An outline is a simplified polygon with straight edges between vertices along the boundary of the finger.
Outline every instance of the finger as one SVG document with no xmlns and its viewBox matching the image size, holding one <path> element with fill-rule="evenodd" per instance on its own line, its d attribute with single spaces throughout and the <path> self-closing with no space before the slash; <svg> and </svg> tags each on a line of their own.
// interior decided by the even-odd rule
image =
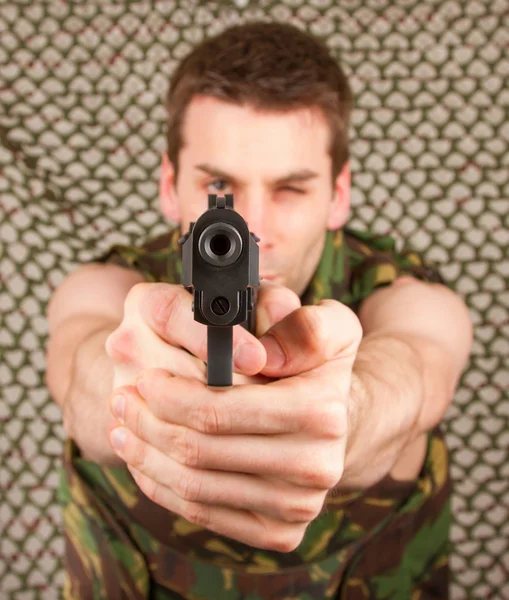
<svg viewBox="0 0 509 600">
<path fill-rule="evenodd" d="M 297 294 L 288 288 L 274 282 L 263 280 L 259 288 L 256 315 L 256 336 L 260 338 L 276 323 L 295 310 L 301 307 L 301 303 Z"/>
<path fill-rule="evenodd" d="M 188 468 L 172 460 L 156 449 L 149 446 L 146 451 L 146 459 L 143 465 L 130 464 L 129 455 L 124 458 L 128 466 L 148 477 L 156 483 L 168 488 L 184 501 L 251 511 L 281 521 L 291 523 L 300 523 L 309 522 L 318 516 L 322 508 L 326 493 L 322 491 L 307 490 L 289 483 L 247 474 L 205 470 Z"/>
<path fill-rule="evenodd" d="M 115 361 L 113 388 L 121 386 L 134 384 L 137 376 L 144 365 L 149 365 L 153 368 L 163 369 L 175 375 L 207 381 L 207 368 L 204 362 L 187 351 L 170 345 L 165 342 L 151 329 L 146 324 L 140 327 L 128 322 L 121 325 L 108 336 L 105 343 L 105 349 L 109 357 Z M 233 372 L 232 384 L 257 383 L 262 384 L 271 380 L 265 376 L 259 375 L 250 376 Z"/>
<path fill-rule="evenodd" d="M 359 320 L 353 311 L 345 305 L 337 301 L 326 299 L 316 305 L 303 307 L 294 311 L 272 327 L 268 333 L 260 339 L 267 352 L 267 361 L 261 373 L 271 377 L 288 377 L 314 369 L 328 361 L 340 358 L 344 367 L 352 367 L 362 336 L 362 328 Z"/>
<path fill-rule="evenodd" d="M 129 467 L 137 484 L 145 495 L 154 502 L 170 511 L 181 515 L 188 521 L 202 527 L 243 543 L 257 548 L 282 552 L 290 552 L 300 545 L 305 533 L 308 523 L 282 523 L 269 517 L 264 517 L 254 514 L 248 510 L 242 510 L 196 502 L 191 502 L 182 498 L 171 489 L 155 481 L 146 475 Z"/>
<path fill-rule="evenodd" d="M 328 439 L 312 438 L 305 434 L 265 436 L 255 435 L 208 435 L 187 427 L 159 419 L 149 410 L 145 410 L 142 402 L 132 401 L 132 396 L 130 402 L 126 402 L 126 407 L 123 418 L 125 427 L 139 439 L 156 448 L 172 459 L 188 467 L 206 469 L 277 476 L 296 484 L 321 489 L 328 489 L 337 483 L 341 475 L 341 449 L 346 436 L 332 436 Z M 131 452 L 139 455 L 138 459 L 130 459 L 131 463 L 136 465 L 144 462 L 143 447 L 137 446 Z"/>
<path fill-rule="evenodd" d="M 127 317 L 123 323 L 107 337 L 104 345 L 107 354 L 115 363 L 113 387 L 134 383 L 137 374 L 144 365 L 149 365 L 154 368 L 165 369 L 176 375 L 203 380 L 207 380 L 205 363 L 187 351 L 173 346 L 165 342 L 146 324 L 134 323 L 133 318 Z M 235 377 L 243 377 L 241 374 Z"/>
<path fill-rule="evenodd" d="M 141 283 L 134 286 L 130 303 L 134 304 L 147 325 L 159 336 L 170 345 L 186 349 L 201 360 L 207 363 L 207 326 L 194 320 L 192 308 L 192 296 L 183 287 L 164 283 Z M 241 326 L 235 326 L 233 330 L 233 366 L 237 372 L 247 375 L 253 375 L 259 372 L 264 365 L 266 356 L 264 348 L 254 336 Z"/>
<path fill-rule="evenodd" d="M 192 468 L 182 464 L 168 456 L 145 439 L 139 437 L 129 429 L 130 417 L 126 418 L 127 431 L 123 447 L 115 449 L 111 435 L 115 429 L 121 426 L 119 421 L 109 431 L 110 444 L 118 455 L 129 465 L 137 469 L 155 481 L 171 489 L 186 501 L 226 506 L 234 508 L 250 510 L 281 520 L 291 522 L 311 521 L 320 512 L 324 498 L 324 493 L 316 490 L 307 490 L 287 482 L 248 474 Z M 142 399 L 138 398 L 139 408 L 133 409 L 148 412 L 143 417 L 143 433 L 162 431 L 166 424 L 159 422 L 143 405 Z M 132 408 L 136 401 L 133 393 L 130 402 Z"/>
<path fill-rule="evenodd" d="M 249 474 L 261 476 L 274 476 L 296 485 L 317 490 L 327 491 L 337 484 L 342 475 L 341 452 L 344 445 L 343 440 L 327 444 L 298 435 L 286 437 L 278 436 L 268 440 L 266 436 L 208 436 L 186 428 L 159 421 L 151 426 L 145 422 L 143 431 L 150 431 L 150 440 L 137 436 L 126 426 L 113 430 L 110 436 L 110 444 L 120 457 L 137 468 L 148 464 L 153 458 L 152 449 L 160 451 L 166 458 L 174 461 L 187 468 Z M 121 437 L 121 446 L 115 446 L 116 439 Z M 334 464 L 331 455 L 333 449 L 335 454 Z"/>
<path fill-rule="evenodd" d="M 239 434 L 277 434 L 302 433 L 325 439 L 333 439 L 346 435 L 347 419 L 345 403 L 336 390 L 332 390 L 318 377 L 304 379 L 298 382 L 300 394 L 295 394 L 295 381 L 282 379 L 259 385 L 243 385 L 217 390 L 197 380 L 171 376 L 168 372 L 158 369 L 145 369 L 140 374 L 136 382 L 138 392 L 143 398 L 151 412 L 162 421 L 184 426 L 206 434 L 226 435 Z"/>
</svg>

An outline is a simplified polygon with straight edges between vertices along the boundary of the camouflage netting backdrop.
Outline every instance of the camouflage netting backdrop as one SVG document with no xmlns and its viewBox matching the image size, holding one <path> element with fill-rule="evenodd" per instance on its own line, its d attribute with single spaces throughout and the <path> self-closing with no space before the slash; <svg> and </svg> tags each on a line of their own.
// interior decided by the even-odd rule
<svg viewBox="0 0 509 600">
<path fill-rule="evenodd" d="M 402 242 L 407 241 L 440 266 L 442 273 L 468 303 L 477 330 L 471 361 L 445 422 L 455 484 L 452 570 L 452 598 L 509 598 L 509 318 L 509 255 L 509 0 L 347 0 L 196 2 L 60 2 L 50 0 L 34 2 L 0 2 L 0 271 L 1 275 L 0 448 L 0 598 L 57 598 L 63 581 L 61 565 L 63 546 L 57 487 L 64 431 L 59 408 L 50 400 L 44 381 L 47 326 L 44 313 L 51 293 L 67 274 L 114 243 L 130 243 L 162 232 L 167 226 L 157 210 L 160 154 L 165 148 L 165 113 L 163 102 L 170 74 L 195 43 L 235 23 L 256 19 L 291 22 L 325 40 L 350 77 L 357 101 L 351 131 L 353 202 L 351 225 L 393 235 Z"/>
</svg>

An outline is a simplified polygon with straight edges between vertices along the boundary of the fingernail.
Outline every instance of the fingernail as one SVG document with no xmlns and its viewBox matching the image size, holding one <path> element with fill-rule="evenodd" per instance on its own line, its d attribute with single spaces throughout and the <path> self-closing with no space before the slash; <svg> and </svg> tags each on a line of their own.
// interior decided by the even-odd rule
<svg viewBox="0 0 509 600">
<path fill-rule="evenodd" d="M 234 365 L 237 370 L 243 370 L 248 369 L 252 366 L 253 362 L 259 361 L 260 352 L 253 344 L 247 343 L 242 343 L 234 350 L 233 361 Z"/>
<path fill-rule="evenodd" d="M 260 341 L 264 346 L 266 350 L 267 354 L 267 358 L 266 367 L 276 369 L 281 367 L 286 363 L 286 358 L 284 353 L 281 347 L 273 335 L 268 335 L 260 339 Z"/>
<path fill-rule="evenodd" d="M 110 438 L 113 447 L 118 450 L 122 450 L 123 446 L 124 446 L 127 434 L 127 430 L 124 428 L 117 428 L 112 431 Z"/>
<path fill-rule="evenodd" d="M 125 400 L 123 396 L 117 394 L 113 400 L 112 407 L 113 413 L 121 423 L 124 423 L 125 404 Z"/>
</svg>

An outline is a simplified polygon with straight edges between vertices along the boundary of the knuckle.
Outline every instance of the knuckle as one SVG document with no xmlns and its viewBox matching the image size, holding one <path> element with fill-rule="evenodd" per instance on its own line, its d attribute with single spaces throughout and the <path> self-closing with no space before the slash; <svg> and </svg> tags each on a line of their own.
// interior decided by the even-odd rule
<svg viewBox="0 0 509 600">
<path fill-rule="evenodd" d="M 326 482 L 322 472 L 312 468 L 304 471 L 301 476 L 306 486 L 313 488 L 322 489 L 327 487 L 328 480 Z"/>
<path fill-rule="evenodd" d="M 104 347 L 107 354 L 115 363 L 131 363 L 135 361 L 134 348 L 134 332 L 126 327 L 121 325 L 110 334 L 106 339 Z"/>
<path fill-rule="evenodd" d="M 202 483 L 201 478 L 185 467 L 181 472 L 177 485 L 176 491 L 180 497 L 189 502 L 196 502 L 200 500 Z"/>
<path fill-rule="evenodd" d="M 127 401 L 125 409 L 125 422 L 128 423 L 131 430 L 136 437 L 140 439 L 145 439 L 143 432 L 143 426 L 142 411 L 137 408 L 134 411 L 132 408 L 133 403 Z"/>
<path fill-rule="evenodd" d="M 129 462 L 132 466 L 141 471 L 144 471 L 146 460 L 146 444 L 142 442 L 137 441 L 133 443 L 131 451 L 131 457 Z"/>
<path fill-rule="evenodd" d="M 176 440 L 176 435 L 175 426 L 169 423 L 163 423 L 160 429 L 159 434 L 159 440 L 160 449 L 164 452 L 171 452 L 175 455 L 174 451 L 177 447 Z"/>
<path fill-rule="evenodd" d="M 162 504 L 161 496 L 162 486 L 154 481 L 149 485 L 147 485 L 144 491 L 145 495 L 153 502 L 157 504 Z"/>
<path fill-rule="evenodd" d="M 182 294 L 175 290 L 165 289 L 154 290 L 154 296 L 152 299 L 152 314 L 155 324 L 161 331 L 165 331 L 174 326 L 175 316 L 178 312 L 183 300 Z"/>
<path fill-rule="evenodd" d="M 197 525 L 205 528 L 209 526 L 210 520 L 210 510 L 207 505 L 199 503 L 191 502 L 187 502 L 185 506 L 183 515 L 186 520 Z"/>
<path fill-rule="evenodd" d="M 305 532 L 305 528 L 300 527 L 296 529 L 293 527 L 285 529 L 276 537 L 273 537 L 270 544 L 270 549 L 279 552 L 286 553 L 294 551 L 302 542 Z"/>
<path fill-rule="evenodd" d="M 231 413 L 225 406 L 218 403 L 207 405 L 199 405 L 191 418 L 191 428 L 206 434 L 212 434 L 227 433 L 231 431 L 232 425 Z"/>
<path fill-rule="evenodd" d="M 317 465 L 315 460 L 307 465 L 303 471 L 301 476 L 307 486 L 315 489 L 328 490 L 337 484 L 342 474 L 342 468 L 340 464 L 332 466 L 327 465 L 327 462 L 323 460 L 319 460 Z"/>
<path fill-rule="evenodd" d="M 322 476 L 325 487 L 328 490 L 336 486 L 341 478 L 343 472 L 343 468 L 342 464 L 337 464 L 322 471 Z"/>
<path fill-rule="evenodd" d="M 348 418 L 348 411 L 346 405 L 338 401 L 334 401 L 326 409 L 322 423 L 324 436 L 331 439 L 337 439 L 344 438 L 347 432 Z"/>
<path fill-rule="evenodd" d="M 342 438 L 346 434 L 347 418 L 347 410 L 344 404 L 338 401 L 321 402 L 316 402 L 311 409 L 305 414 L 302 420 L 307 431 L 324 439 L 335 439 Z"/>
<path fill-rule="evenodd" d="M 196 434 L 186 427 L 182 427 L 180 431 L 172 438 L 172 449 L 175 457 L 180 463 L 191 467 L 195 467 L 199 465 L 200 456 L 198 438 Z"/>
<path fill-rule="evenodd" d="M 295 498 L 288 502 L 284 514 L 284 519 L 289 522 L 308 523 L 315 519 L 320 514 L 323 503 L 323 498 L 318 506 L 317 500 L 312 497 L 302 500 L 300 497 L 296 502 Z M 320 496 L 324 496 L 322 492 Z"/>
</svg>

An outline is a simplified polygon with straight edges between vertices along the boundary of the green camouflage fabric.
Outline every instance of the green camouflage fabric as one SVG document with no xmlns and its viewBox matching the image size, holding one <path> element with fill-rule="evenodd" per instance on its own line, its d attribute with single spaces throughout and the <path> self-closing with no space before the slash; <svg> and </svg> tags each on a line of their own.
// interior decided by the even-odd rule
<svg viewBox="0 0 509 600">
<path fill-rule="evenodd" d="M 425 465 L 415 481 L 397 481 L 387 476 L 369 489 L 327 496 L 321 513 L 309 526 L 302 542 L 296 550 L 286 553 L 257 549 L 200 527 L 150 501 L 141 491 L 125 467 L 107 468 L 82 458 L 78 447 L 71 438 L 66 441 L 59 495 L 63 510 L 66 550 L 64 599 L 112 599 L 266 600 L 359 599 L 424 600 L 448 598 L 448 565 L 451 485 L 447 450 L 439 428 L 429 432 Z M 389 284 L 400 275 L 407 274 L 426 281 L 443 282 L 438 272 L 412 251 L 397 252 L 393 238 L 345 229 L 327 232 L 326 243 L 319 265 L 301 300 L 303 304 L 314 304 L 325 298 L 334 298 L 357 311 L 361 301 L 376 289 Z M 137 247 L 116 245 L 95 261 L 114 263 L 140 271 L 148 281 L 180 282 L 181 268 L 178 227 Z"/>
</svg>

